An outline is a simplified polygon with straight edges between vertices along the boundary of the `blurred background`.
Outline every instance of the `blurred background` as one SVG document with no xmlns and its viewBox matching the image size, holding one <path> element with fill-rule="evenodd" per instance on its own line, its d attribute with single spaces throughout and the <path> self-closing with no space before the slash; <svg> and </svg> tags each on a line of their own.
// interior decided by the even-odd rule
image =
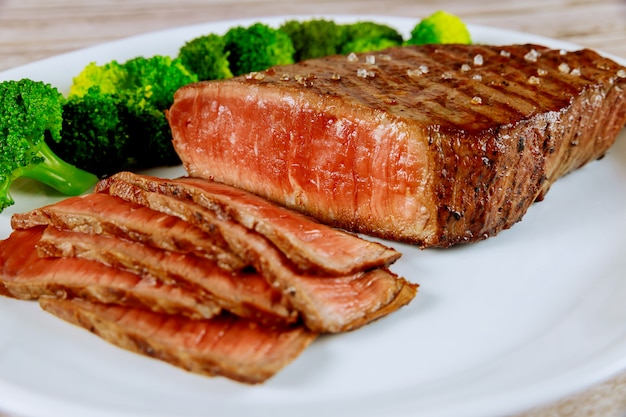
<svg viewBox="0 0 626 417">
<path fill-rule="evenodd" d="M 0 71 L 49 56 L 140 33 L 202 22 L 250 17 L 303 14 L 358 14 L 424 17 L 439 9 L 456 14 L 469 23 L 521 31 L 570 41 L 626 57 L 626 0 L 482 0 L 476 1 L 454 0 L 239 0 L 176 0 L 0 0 Z"/>
</svg>

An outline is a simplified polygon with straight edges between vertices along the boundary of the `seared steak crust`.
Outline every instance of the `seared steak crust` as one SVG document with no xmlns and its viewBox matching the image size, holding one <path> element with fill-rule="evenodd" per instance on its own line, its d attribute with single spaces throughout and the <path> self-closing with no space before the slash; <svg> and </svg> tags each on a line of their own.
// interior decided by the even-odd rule
<svg viewBox="0 0 626 417">
<path fill-rule="evenodd" d="M 484 45 L 428 45 L 394 48 L 378 53 L 321 58 L 226 80 L 193 84 L 180 89 L 168 114 L 176 148 L 189 174 L 234 185 L 308 214 L 323 222 L 372 235 L 414 243 L 423 246 L 446 246 L 483 239 L 509 227 L 520 220 L 534 201 L 541 200 L 557 178 L 605 154 L 626 122 L 626 69 L 590 50 L 564 52 L 535 45 L 488 46 Z"/>
</svg>

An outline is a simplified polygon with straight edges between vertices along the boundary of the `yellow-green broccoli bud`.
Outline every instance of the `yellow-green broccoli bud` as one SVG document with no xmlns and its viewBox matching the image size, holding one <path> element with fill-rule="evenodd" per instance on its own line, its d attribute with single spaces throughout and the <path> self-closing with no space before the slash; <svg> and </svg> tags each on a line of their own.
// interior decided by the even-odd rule
<svg viewBox="0 0 626 417">
<path fill-rule="evenodd" d="M 438 11 L 430 16 L 422 20 L 415 26 L 407 43 L 412 45 L 433 44 L 448 44 L 452 43 L 467 44 L 471 44 L 471 36 L 465 24 L 459 17 L 444 11 Z"/>
</svg>

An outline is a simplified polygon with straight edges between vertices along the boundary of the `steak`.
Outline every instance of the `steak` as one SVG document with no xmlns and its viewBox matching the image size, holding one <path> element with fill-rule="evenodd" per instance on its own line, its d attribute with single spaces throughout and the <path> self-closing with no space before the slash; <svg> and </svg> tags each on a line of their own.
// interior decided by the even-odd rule
<svg viewBox="0 0 626 417">
<path fill-rule="evenodd" d="M 419 287 L 390 271 L 389 266 L 401 255 L 396 250 L 328 226 L 239 189 L 205 179 L 183 178 L 169 180 L 122 172 L 99 182 L 96 193 L 66 199 L 28 212 L 12 215 L 13 234 L 0 243 L 0 294 L 23 299 L 37 299 L 44 310 L 85 329 L 118 346 L 203 375 L 219 375 L 250 384 L 264 382 L 297 357 L 321 333 L 337 333 L 356 329 L 400 309 L 414 298 Z"/>
<path fill-rule="evenodd" d="M 291 362 L 315 339 L 316 335 L 302 327 L 276 328 L 265 327 L 246 319 L 224 314 L 211 319 L 191 320 L 182 316 L 155 313 L 141 309 L 93 303 L 78 299 L 72 300 L 61 300 L 53 298 L 41 298 L 39 302 L 44 310 L 62 319 L 89 330 L 107 341 L 125 349 L 167 362 L 192 372 L 210 376 L 222 375 L 238 381 L 252 384 L 264 382 Z"/>
<path fill-rule="evenodd" d="M 55 296 L 61 298 L 71 298 L 78 297 L 97 302 L 147 308 L 153 311 L 171 314 L 181 314 L 194 318 L 211 318 L 220 312 L 220 307 L 209 298 L 182 288 L 161 283 L 150 277 L 143 277 L 106 266 L 98 262 L 75 258 L 42 258 L 38 256 L 36 246 L 43 233 L 44 227 L 34 227 L 29 229 L 15 231 L 6 239 L 0 242 L 0 294 L 11 297 L 26 300 L 33 300 L 45 296 Z"/>
<path fill-rule="evenodd" d="M 102 192 L 108 192 L 133 202 L 146 205 L 152 209 L 169 213 L 203 228 L 220 231 L 235 251 L 254 267 L 273 288 L 280 289 L 295 309 L 299 311 L 306 326 L 317 332 L 338 332 L 352 330 L 398 309 L 412 300 L 416 294 L 418 286 L 398 277 L 385 268 L 374 268 L 342 276 L 320 273 L 309 273 L 296 269 L 288 258 L 267 239 L 230 219 L 224 219 L 213 211 L 188 200 L 161 193 L 164 187 L 155 187 L 156 191 L 149 191 L 139 186 L 146 185 L 139 181 L 134 185 L 124 181 L 119 177 L 110 177 L 105 186 L 97 188 Z M 56 244 L 60 247 L 68 243 L 60 238 Z M 100 246 L 94 249 L 102 250 Z"/>
<path fill-rule="evenodd" d="M 626 122 L 626 69 L 590 50 L 565 52 L 534 45 L 425 45 L 393 48 L 381 52 L 321 58 L 228 79 L 192 84 L 179 89 L 167 116 L 173 133 L 174 145 L 189 175 L 232 185 L 314 217 L 327 224 L 375 236 L 408 242 L 424 247 L 441 247 L 488 238 L 520 221 L 533 202 L 542 200 L 553 183 L 560 177 L 604 155 Z"/>
<path fill-rule="evenodd" d="M 23 229 L 39 225 L 49 225 L 60 229 L 95 234 L 103 234 L 122 237 L 158 248 L 175 252 L 189 252 L 213 260 L 227 269 L 238 270 L 246 266 L 242 259 L 232 252 L 219 234 L 205 232 L 176 217 L 152 210 L 144 206 L 126 201 L 107 194 L 88 194 L 83 196 L 68 198 L 59 202 L 23 213 L 15 213 L 10 220 L 14 229 Z"/>
<path fill-rule="evenodd" d="M 221 307 L 237 315 L 257 320 L 267 324 L 280 324 L 284 325 L 294 322 L 297 318 L 297 312 L 291 308 L 286 298 L 257 273 L 237 273 L 224 270 L 209 260 L 192 255 L 165 251 L 153 248 L 143 244 L 107 236 L 63 231 L 53 228 L 47 228 L 38 244 L 39 256 L 60 257 L 78 257 L 104 263 L 113 267 L 140 274 L 147 274 L 167 284 L 181 286 L 191 291 L 199 291 L 208 295 Z"/>
<path fill-rule="evenodd" d="M 358 238 L 351 234 L 321 224 L 310 218 L 284 208 L 245 191 L 226 185 L 198 178 L 182 178 L 170 180 L 135 174 L 128 172 L 122 172 L 100 182 L 97 187 L 97 191 L 105 191 L 116 181 L 126 182 L 142 189 L 191 201 L 216 213 L 217 218 L 233 220 L 265 237 L 302 270 L 321 270 L 332 274 L 343 275 L 376 267 L 389 265 L 400 257 L 400 253 L 392 249 L 377 243 Z"/>
</svg>

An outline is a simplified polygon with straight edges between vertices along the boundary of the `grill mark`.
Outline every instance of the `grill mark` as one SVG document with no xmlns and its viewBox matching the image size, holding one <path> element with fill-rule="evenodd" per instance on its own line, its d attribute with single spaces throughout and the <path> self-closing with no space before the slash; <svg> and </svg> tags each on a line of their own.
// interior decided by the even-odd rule
<svg viewBox="0 0 626 417">
<path fill-rule="evenodd" d="M 435 49 L 435 53 L 430 55 L 431 62 L 440 62 L 438 70 L 442 72 L 451 72 L 453 76 L 451 80 L 451 88 L 465 92 L 463 103 L 470 103 L 475 96 L 483 100 L 481 104 L 472 104 L 464 106 L 463 109 L 479 115 L 491 122 L 497 122 L 508 121 L 520 115 L 527 116 L 530 110 L 535 108 L 534 103 L 523 100 L 512 100 L 521 104 L 515 107 L 510 103 L 511 95 L 508 91 L 504 92 L 494 86 L 486 85 L 487 78 L 492 81 L 502 77 L 494 68 L 493 62 L 500 56 L 492 50 L 478 46 L 471 54 L 464 53 L 456 49 Z M 477 66 L 473 63 L 474 57 L 479 54 L 485 59 L 482 65 Z M 466 55 L 467 62 L 459 62 L 459 55 Z M 457 62 L 455 70 L 450 70 L 449 62 Z M 478 74 L 483 79 L 477 80 L 471 77 Z M 470 65 L 469 69 L 464 72 L 463 68 L 464 64 Z M 444 55 L 443 59 L 437 58 Z M 513 96 L 518 96 L 515 91 Z M 487 110 L 484 106 L 490 106 Z M 424 53 L 425 57 L 429 55 Z"/>
<path fill-rule="evenodd" d="M 527 80 L 536 73 L 537 65 L 531 65 L 518 55 L 528 49 L 517 47 L 490 47 L 477 45 L 469 54 L 462 47 L 439 49 L 435 46 L 420 50 L 403 48 L 404 56 L 386 61 L 379 61 L 374 67 L 375 77 L 364 80 L 356 76 L 357 67 L 368 67 L 362 62 L 352 63 L 342 56 L 328 58 L 344 67 L 341 80 L 329 83 L 328 61 L 309 61 L 301 64 L 307 71 L 318 76 L 312 78 L 310 88 L 328 97 L 340 95 L 343 90 L 349 91 L 354 100 L 367 106 L 392 112 L 396 109 L 399 113 L 414 108 L 426 109 L 428 121 L 432 123 L 451 124 L 456 128 L 467 124 L 468 119 L 478 124 L 505 123 L 515 120 L 521 116 L 528 117 L 552 101 L 563 101 L 565 96 L 576 89 L 570 82 L 562 80 L 556 70 L 550 67 L 546 76 L 541 77 L 542 85 L 533 87 Z M 411 77 L 411 84 L 406 85 L 407 69 L 418 68 L 423 64 L 429 68 L 429 72 L 420 77 Z M 473 65 L 473 57 L 477 54 L 484 55 L 484 64 L 478 67 Z M 473 68 L 467 73 L 460 71 L 463 60 Z M 482 106 L 470 104 L 473 97 L 480 97 L 483 101 Z M 451 74 L 452 79 L 432 81 L 447 72 Z M 508 50 L 511 54 L 510 58 L 500 56 L 500 50 Z M 480 74 L 483 80 L 472 80 L 469 74 Z M 375 93 L 382 89 L 388 91 L 388 97 Z M 409 68 L 404 61 L 404 57 L 412 63 Z M 450 62 L 456 63 L 451 70 Z M 384 101 L 396 103 L 390 105 Z M 415 97 L 422 97 L 417 102 Z M 541 88 L 541 94 L 536 93 Z"/>
<path fill-rule="evenodd" d="M 424 51 L 412 50 L 407 50 L 407 55 L 414 61 L 412 69 L 418 69 L 422 64 L 428 68 L 428 72 L 414 77 L 408 77 L 406 65 L 397 65 L 391 73 L 404 73 L 403 77 L 408 78 L 413 89 L 425 93 L 418 95 L 412 95 L 412 100 L 405 100 L 407 107 L 417 107 L 429 109 L 426 118 L 430 123 L 447 124 L 451 123 L 457 127 L 465 125 L 469 119 L 475 122 L 492 121 L 496 120 L 493 109 L 487 109 L 478 104 L 471 104 L 472 100 L 477 94 L 472 93 L 481 82 L 465 78 L 460 69 L 460 65 L 455 69 L 450 69 L 449 61 L 458 61 L 458 54 L 452 51 L 448 53 L 435 49 L 435 53 L 430 54 Z M 433 83 L 433 77 L 441 78 L 438 83 Z M 495 109 L 499 113 L 504 113 L 504 109 Z M 443 59 L 439 59 L 442 55 L 446 55 Z"/>
<path fill-rule="evenodd" d="M 520 53 L 519 48 L 511 47 L 494 48 L 477 46 L 468 59 L 468 64 L 472 68 L 465 74 L 457 72 L 454 77 L 459 79 L 459 87 L 467 86 L 465 89 L 468 95 L 476 95 L 489 102 L 483 101 L 483 105 L 490 105 L 489 111 L 497 111 L 501 107 L 503 117 L 492 117 L 490 121 L 498 123 L 530 117 L 538 111 L 550 101 L 560 99 L 562 95 L 550 95 L 548 100 L 542 98 L 546 92 L 542 90 L 541 94 L 537 94 L 537 88 L 527 81 L 535 67 L 517 59 L 515 55 Z M 446 59 L 453 62 L 458 60 L 459 51 L 447 49 L 437 52 L 446 55 Z M 482 66 L 474 66 L 471 62 L 476 54 L 481 54 L 485 60 Z M 500 50 L 511 52 L 511 57 L 504 57 L 500 55 Z M 483 78 L 479 80 L 471 79 L 473 75 L 479 75 Z"/>
</svg>

